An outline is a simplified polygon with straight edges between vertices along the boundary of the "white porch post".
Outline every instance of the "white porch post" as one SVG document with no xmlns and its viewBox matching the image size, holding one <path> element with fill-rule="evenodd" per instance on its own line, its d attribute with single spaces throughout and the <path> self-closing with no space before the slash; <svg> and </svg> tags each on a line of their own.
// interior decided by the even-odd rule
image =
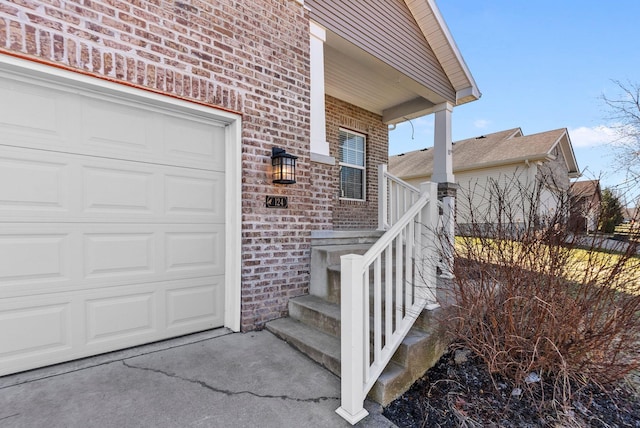
<svg viewBox="0 0 640 428">
<path fill-rule="evenodd" d="M 386 173 L 387 173 L 387 164 L 380 164 L 378 170 L 378 230 L 382 231 L 387 229 L 388 223 L 388 201 L 387 197 L 389 190 L 387 183 Z"/>
<path fill-rule="evenodd" d="M 456 187 L 453 169 L 451 125 L 451 117 L 454 107 L 449 103 L 444 103 L 436 107 L 435 112 L 434 147 L 434 163 L 432 181 L 438 182 L 438 198 L 442 200 L 443 210 L 442 250 L 443 249 L 441 269 L 444 277 L 453 278 L 452 270 L 453 264 L 453 249 L 455 234 L 455 199 Z"/>
<path fill-rule="evenodd" d="M 364 374 L 366 363 L 363 358 L 364 350 L 364 341 L 368 339 L 368 333 L 365 337 L 364 315 L 365 293 L 363 282 L 363 255 L 349 254 L 341 256 L 341 282 L 342 286 L 341 301 L 341 405 L 336 411 L 339 415 L 353 425 L 368 415 L 363 406 L 365 397 L 363 393 L 365 378 Z"/>
<path fill-rule="evenodd" d="M 311 115 L 310 122 L 310 149 L 312 161 L 317 161 L 330 164 L 334 164 L 334 159 L 330 157 L 329 146 L 326 137 L 325 90 L 324 55 L 324 43 L 326 39 L 326 30 L 322 27 L 310 20 L 310 111 Z"/>
<path fill-rule="evenodd" d="M 453 110 L 453 106 L 449 103 L 444 103 L 435 107 L 434 146 L 434 161 L 432 181 L 438 183 L 454 183 L 454 178 L 452 164 L 452 148 L 451 125 L 451 117 Z"/>
<path fill-rule="evenodd" d="M 424 283 L 424 298 L 427 300 L 425 308 L 431 310 L 438 308 L 436 288 L 437 286 L 437 279 L 436 269 L 438 262 L 439 249 L 437 243 L 437 231 L 439 212 L 438 214 L 437 195 L 437 184 L 433 182 L 420 183 L 420 191 L 421 195 L 428 193 L 430 196 L 430 202 L 423 208 L 421 217 L 423 224 L 421 232 L 421 245 L 418 246 L 420 254 L 417 258 L 418 262 L 418 269 L 421 277 Z"/>
</svg>

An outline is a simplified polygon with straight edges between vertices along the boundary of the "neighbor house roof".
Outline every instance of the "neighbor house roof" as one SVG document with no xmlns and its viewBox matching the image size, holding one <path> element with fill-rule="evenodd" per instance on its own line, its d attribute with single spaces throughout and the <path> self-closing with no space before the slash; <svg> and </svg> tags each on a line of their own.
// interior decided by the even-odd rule
<svg viewBox="0 0 640 428">
<path fill-rule="evenodd" d="M 600 193 L 599 180 L 585 180 L 581 181 L 577 181 L 572 183 L 570 189 L 570 194 L 577 198 L 589 198 L 595 195 Z"/>
<path fill-rule="evenodd" d="M 559 147 L 564 157 L 570 177 L 575 177 L 579 176 L 578 168 L 567 130 L 565 128 L 524 136 L 520 128 L 515 128 L 463 140 L 453 143 L 453 173 L 530 161 L 542 161 L 552 159 L 554 148 Z M 407 179 L 430 176 L 433 170 L 433 148 L 429 148 L 389 157 L 389 171 L 400 178 Z"/>
<path fill-rule="evenodd" d="M 623 208 L 623 215 L 625 219 L 632 220 L 636 220 L 637 222 L 638 218 L 637 216 L 638 214 L 638 207 L 632 207 L 630 208 Z"/>
</svg>

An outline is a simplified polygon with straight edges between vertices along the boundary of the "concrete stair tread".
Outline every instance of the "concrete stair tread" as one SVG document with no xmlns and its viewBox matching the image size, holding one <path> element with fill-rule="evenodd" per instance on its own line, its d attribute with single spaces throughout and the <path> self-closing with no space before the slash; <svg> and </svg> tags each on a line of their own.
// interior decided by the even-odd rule
<svg viewBox="0 0 640 428">
<path fill-rule="evenodd" d="M 290 316 L 325 333 L 338 337 L 340 336 L 340 321 L 341 315 L 339 305 L 328 301 L 320 297 L 313 295 L 307 295 L 290 299 L 289 304 L 289 312 Z"/>
<path fill-rule="evenodd" d="M 268 322 L 266 328 L 274 334 L 322 365 L 335 374 L 339 376 L 340 372 L 340 339 L 332 335 L 323 332 L 307 325 L 297 320 L 287 317 Z"/>
<path fill-rule="evenodd" d="M 315 311 L 332 318 L 339 320 L 341 315 L 340 312 L 340 306 L 337 304 L 328 302 L 328 301 L 320 297 L 313 295 L 306 295 L 290 299 L 292 304 L 299 305 L 303 306 L 307 308 Z"/>
<path fill-rule="evenodd" d="M 406 368 L 397 362 L 391 361 L 385 368 L 380 376 L 377 381 L 384 385 L 391 383 L 400 377 L 404 375 Z"/>
<path fill-rule="evenodd" d="M 330 244 L 328 245 L 317 245 L 313 247 L 316 250 L 331 252 L 333 251 L 338 252 L 361 251 L 365 252 L 372 246 L 369 244 L 344 244 L 340 245 Z"/>
<path fill-rule="evenodd" d="M 355 243 L 362 244 L 368 244 L 370 245 L 379 239 L 384 232 L 375 230 L 346 230 L 342 231 L 330 230 L 316 230 L 311 232 L 311 246 L 314 247 L 325 245 L 335 245 L 345 244 L 347 245 Z"/>
<path fill-rule="evenodd" d="M 278 319 L 267 323 L 267 329 L 326 368 L 333 373 L 340 377 L 340 341 L 337 337 L 327 334 L 289 317 Z M 397 361 L 392 360 L 387 365 L 369 394 L 370 398 L 385 405 L 407 389 L 413 382 L 417 378 L 410 368 L 403 365 Z M 410 331 L 405 341 L 412 342 L 427 339 L 428 334 L 420 331 Z"/>
<path fill-rule="evenodd" d="M 340 328 L 341 310 L 339 304 L 330 302 L 320 297 L 313 295 L 306 295 L 290 299 L 289 306 L 290 316 L 295 319 L 326 333 L 339 337 L 340 335 Z M 431 325 L 433 322 L 433 310 L 429 311 L 425 310 L 418 318 L 416 322 L 403 341 L 403 346 L 409 346 L 427 338 L 432 330 Z M 370 328 L 373 329 L 373 311 L 370 312 Z"/>
</svg>

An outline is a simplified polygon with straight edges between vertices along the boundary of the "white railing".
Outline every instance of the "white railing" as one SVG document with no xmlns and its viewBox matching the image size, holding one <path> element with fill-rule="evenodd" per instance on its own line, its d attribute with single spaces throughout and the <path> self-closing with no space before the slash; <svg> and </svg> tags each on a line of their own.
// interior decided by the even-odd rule
<svg viewBox="0 0 640 428">
<path fill-rule="evenodd" d="M 348 254 L 341 257 L 341 406 L 336 412 L 349 422 L 355 424 L 369 413 L 362 406 L 366 396 L 421 312 L 427 304 L 437 307 L 435 290 L 436 284 L 436 266 L 440 257 L 435 235 L 438 222 L 437 185 L 433 183 L 422 183 L 418 198 L 375 244 L 363 255 Z"/>
<path fill-rule="evenodd" d="M 414 205 L 420 195 L 420 190 L 389 173 L 387 169 L 387 165 L 379 165 L 378 183 L 379 188 L 378 230 L 387 230 L 397 222 L 408 209 Z"/>
</svg>

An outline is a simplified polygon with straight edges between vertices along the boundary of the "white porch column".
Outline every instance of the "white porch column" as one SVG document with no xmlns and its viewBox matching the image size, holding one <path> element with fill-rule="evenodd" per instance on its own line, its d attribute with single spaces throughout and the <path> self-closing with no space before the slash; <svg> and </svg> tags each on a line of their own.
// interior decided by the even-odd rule
<svg viewBox="0 0 640 428">
<path fill-rule="evenodd" d="M 434 182 L 441 183 L 445 182 L 454 183 L 454 178 L 452 166 L 452 147 L 451 124 L 451 117 L 453 110 L 453 106 L 449 103 L 444 103 L 435 107 L 434 134 L 434 160 L 432 180 Z"/>
<path fill-rule="evenodd" d="M 434 162 L 432 180 L 438 184 L 438 197 L 442 202 L 443 209 L 442 218 L 442 255 L 441 269 L 443 277 L 452 278 L 453 256 L 455 233 L 455 196 L 457 187 L 453 171 L 451 124 L 451 117 L 454 107 L 449 103 L 444 103 L 436 107 L 435 112 L 434 147 Z"/>
<path fill-rule="evenodd" d="M 311 133 L 310 142 L 311 160 L 325 163 L 334 164 L 334 159 L 330 157 L 329 146 L 326 137 L 325 92 L 324 67 L 324 43 L 326 39 L 326 30 L 322 27 L 310 20 L 310 110 L 311 108 L 310 129 Z"/>
</svg>

